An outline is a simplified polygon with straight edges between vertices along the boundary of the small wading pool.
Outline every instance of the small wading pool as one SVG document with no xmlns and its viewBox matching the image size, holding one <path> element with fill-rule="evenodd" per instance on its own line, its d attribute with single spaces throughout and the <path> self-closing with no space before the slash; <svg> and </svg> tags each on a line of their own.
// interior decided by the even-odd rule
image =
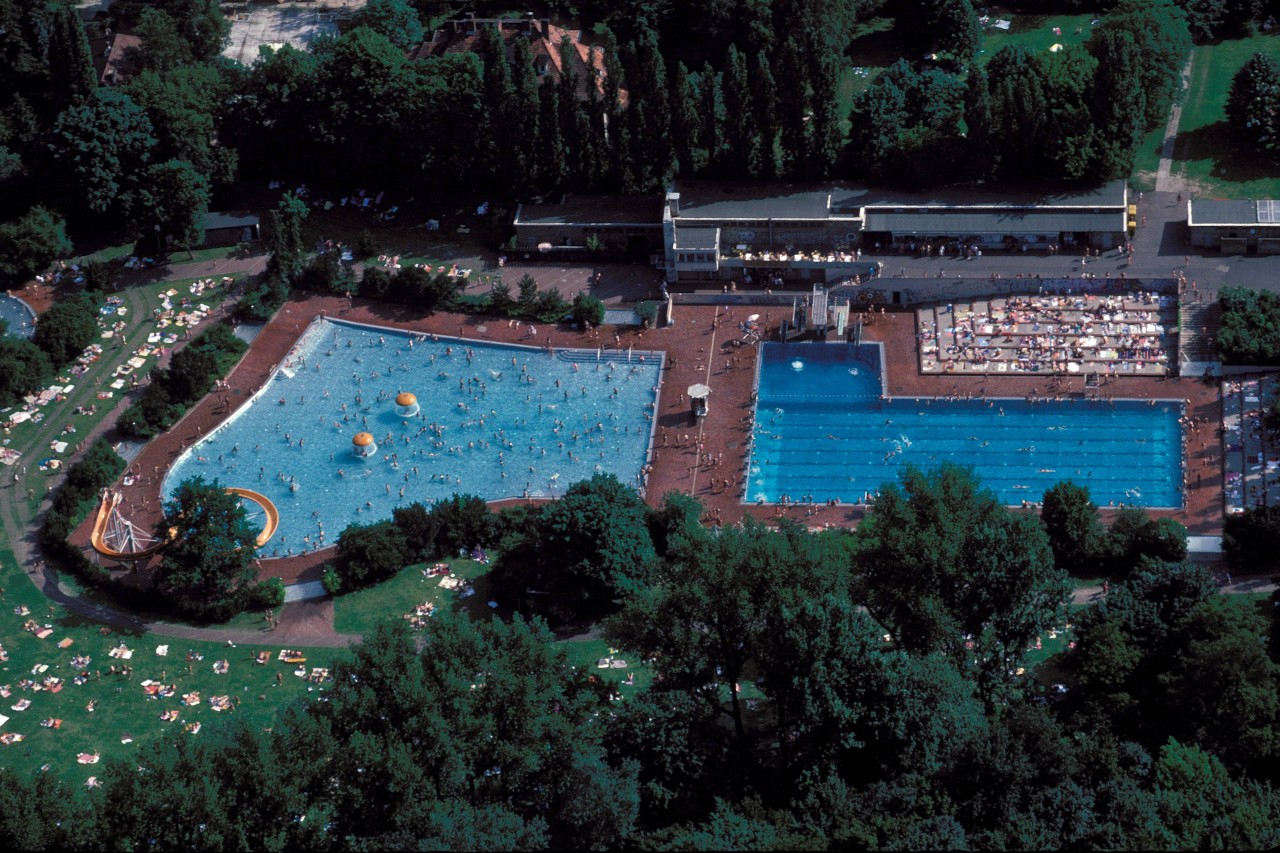
<svg viewBox="0 0 1280 853">
<path fill-rule="evenodd" d="M 623 484 L 637 485 L 649 452 L 661 365 L 660 356 L 610 352 L 544 349 L 424 336 L 318 318 L 303 334 L 290 355 L 253 399 L 181 457 L 166 475 L 162 494 L 170 497 L 180 482 L 194 476 L 260 492 L 274 502 L 280 513 L 279 530 L 262 555 L 286 556 L 323 545 L 332 545 L 346 525 L 388 519 L 395 507 L 468 493 L 486 499 L 559 496 L 572 484 L 598 473 L 614 473 Z M 355 437 L 362 432 L 373 436 L 373 448 L 366 459 L 357 457 Z M 406 415 L 395 398 L 403 392 L 413 393 L 418 412 Z"/>
<path fill-rule="evenodd" d="M 946 461 L 972 466 L 984 485 L 1008 505 L 1041 500 L 1045 490 L 1064 479 L 1088 486 L 1095 503 L 1171 508 L 1181 506 L 1181 401 L 1055 401 L 1032 404 L 1022 399 L 955 401 L 927 398 L 884 399 L 879 347 L 875 345 L 785 344 L 762 344 L 752 449 L 747 475 L 746 501 L 774 503 L 782 498 L 861 503 L 910 463 L 927 470 Z"/>
<path fill-rule="evenodd" d="M 20 338 L 30 339 L 34 333 L 35 315 L 31 308 L 23 301 L 7 294 L 0 294 L 0 317 L 8 323 L 7 334 Z"/>
</svg>

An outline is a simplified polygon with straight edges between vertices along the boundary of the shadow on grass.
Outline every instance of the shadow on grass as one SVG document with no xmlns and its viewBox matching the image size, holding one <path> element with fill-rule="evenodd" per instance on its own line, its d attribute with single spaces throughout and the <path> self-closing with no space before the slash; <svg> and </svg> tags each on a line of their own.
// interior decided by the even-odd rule
<svg viewBox="0 0 1280 853">
<path fill-rule="evenodd" d="M 1243 148 L 1236 140 L 1228 123 L 1223 120 L 1178 134 L 1174 161 L 1185 165 L 1188 177 L 1215 181 L 1226 184 L 1276 180 L 1278 172 L 1275 161 Z"/>
<path fill-rule="evenodd" d="M 891 18 L 886 17 L 875 19 L 859 26 L 845 50 L 845 56 L 859 66 L 884 67 L 891 65 L 904 55 L 902 45 L 895 30 L 895 21 Z"/>
</svg>

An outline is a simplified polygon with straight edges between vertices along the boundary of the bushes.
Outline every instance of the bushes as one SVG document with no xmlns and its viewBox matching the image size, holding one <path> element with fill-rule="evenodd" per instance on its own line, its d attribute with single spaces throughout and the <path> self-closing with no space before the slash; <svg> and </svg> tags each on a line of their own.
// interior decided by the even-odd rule
<svg viewBox="0 0 1280 853">
<path fill-rule="evenodd" d="M 89 344 L 97 338 L 99 332 L 94 301 L 83 292 L 58 300 L 40 317 L 31 341 L 47 354 L 53 365 L 61 366 L 77 358 Z"/>
<path fill-rule="evenodd" d="M 7 407 L 16 404 L 39 387 L 44 378 L 52 374 L 53 367 L 45 352 L 28 340 L 5 335 L 0 337 L 0 407 Z"/>
<path fill-rule="evenodd" d="M 248 346 L 233 335 L 229 326 L 219 324 L 208 329 L 175 354 L 168 369 L 157 368 L 152 371 L 151 382 L 142 398 L 123 412 L 118 426 L 125 435 L 149 438 L 167 429 L 182 416 L 189 407 L 212 389 L 214 382 L 230 369 Z"/>
<path fill-rule="evenodd" d="M 598 298 L 584 291 L 574 297 L 572 305 L 572 315 L 574 320 L 580 327 L 585 328 L 589 325 L 598 326 L 603 323 L 605 315 L 605 307 L 603 302 Z"/>
<path fill-rule="evenodd" d="M 87 559 L 83 553 L 68 542 L 68 536 L 99 501 L 101 490 L 109 486 L 125 470 L 126 464 L 104 439 L 94 443 L 82 459 L 68 470 L 65 481 L 55 493 L 39 534 L 40 543 L 46 553 L 65 568 L 86 580 L 100 585 L 110 581 L 110 575 L 106 570 Z"/>
<path fill-rule="evenodd" d="M 349 591 L 373 584 L 391 577 L 410 562 L 410 548 L 404 535 L 391 520 L 367 525 L 354 524 L 347 527 L 339 536 L 333 568 L 340 582 L 340 589 Z"/>
<path fill-rule="evenodd" d="M 1254 508 L 1248 508 L 1241 514 L 1228 516 L 1224 522 L 1223 548 L 1232 566 L 1241 569 L 1247 568 L 1271 570 L 1280 564 L 1280 506 L 1265 506 Z"/>
<path fill-rule="evenodd" d="M 298 288 L 325 295 L 343 294 L 356 289 L 354 275 L 348 267 L 343 266 L 337 253 L 333 252 L 325 252 L 314 257 L 307 265 L 297 281 Z"/>
<path fill-rule="evenodd" d="M 1280 297 L 1273 293 L 1238 287 L 1225 287 L 1220 293 L 1222 319 L 1218 342 L 1224 363 L 1238 365 L 1270 365 L 1280 363 Z"/>
<path fill-rule="evenodd" d="M 484 500 L 474 495 L 455 495 L 448 499 L 437 502 L 430 508 L 419 502 L 395 509 L 392 520 L 366 525 L 355 524 L 348 527 L 340 535 L 333 564 L 325 570 L 322 580 L 325 590 L 331 595 L 353 591 L 389 578 L 406 565 L 440 556 L 453 556 L 476 547 L 489 548 L 498 540 L 499 518 L 490 511 Z"/>
</svg>

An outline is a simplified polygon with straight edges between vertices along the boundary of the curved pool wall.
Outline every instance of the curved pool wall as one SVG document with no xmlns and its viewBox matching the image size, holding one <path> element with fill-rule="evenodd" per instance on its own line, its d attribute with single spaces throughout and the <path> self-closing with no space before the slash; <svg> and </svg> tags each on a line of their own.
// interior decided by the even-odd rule
<svg viewBox="0 0 1280 853">
<path fill-rule="evenodd" d="M 167 499 L 182 481 L 196 475 L 264 493 L 280 510 L 279 532 L 263 551 L 263 557 L 282 557 L 333 544 L 346 525 L 389 519 L 396 506 L 446 499 L 458 492 L 488 499 L 560 496 L 570 485 L 598 473 L 612 473 L 625 484 L 639 486 L 651 447 L 662 362 L 661 353 L 611 353 L 594 350 L 555 350 L 422 335 L 328 319 L 316 319 L 261 389 L 223 424 L 184 453 L 167 472 L 161 491 Z M 352 453 L 352 437 L 363 430 L 373 433 L 380 450 L 364 461 Z M 422 412 L 408 418 L 396 415 L 395 395 L 403 390 L 417 394 Z"/>
<path fill-rule="evenodd" d="M 983 484 L 1008 505 L 1041 500 L 1046 489 L 1067 478 L 1089 487 L 1094 503 L 1174 509 L 1183 506 L 1181 400 L 1056 401 L 1029 403 L 1025 399 L 955 400 L 903 397 L 891 399 L 886 395 L 879 345 L 855 345 L 766 343 L 762 346 L 752 447 L 747 468 L 745 500 L 772 503 L 783 499 L 862 503 L 910 463 L 926 470 L 947 461 L 973 467 Z"/>
<path fill-rule="evenodd" d="M 7 294 L 0 294 L 0 317 L 7 321 L 8 327 L 7 334 L 17 337 L 29 339 L 33 336 L 36 319 L 36 313 L 24 300 Z"/>
</svg>

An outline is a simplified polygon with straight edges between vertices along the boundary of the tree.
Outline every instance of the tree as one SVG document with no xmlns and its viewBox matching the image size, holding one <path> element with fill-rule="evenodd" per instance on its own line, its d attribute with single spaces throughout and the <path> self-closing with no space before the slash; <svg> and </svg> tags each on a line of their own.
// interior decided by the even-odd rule
<svg viewBox="0 0 1280 853">
<path fill-rule="evenodd" d="M 762 53 L 756 53 L 751 56 L 748 66 L 748 83 L 750 94 L 750 114 L 755 119 L 757 132 L 754 136 L 759 148 L 752 156 L 752 175 L 770 179 L 777 175 L 776 148 L 779 125 L 776 115 L 779 93 L 767 56 Z"/>
<path fill-rule="evenodd" d="M 594 326 L 599 326 L 604 322 L 605 308 L 604 304 L 599 298 L 581 290 L 574 298 L 572 305 L 572 315 L 575 322 L 580 328 L 585 328 L 587 324 Z"/>
<path fill-rule="evenodd" d="M 23 397 L 36 391 L 44 379 L 52 374 L 53 368 L 45 352 L 27 340 L 3 334 L 0 338 L 0 407 L 12 406 L 21 401 Z"/>
<path fill-rule="evenodd" d="M 173 0 L 161 8 L 147 8 L 142 10 L 135 29 L 142 43 L 135 55 L 142 68 L 159 71 L 167 71 L 176 67 L 214 59 L 220 53 L 228 38 L 230 26 L 221 13 L 217 0 Z"/>
<path fill-rule="evenodd" d="M 675 151 L 677 171 L 682 177 L 688 178 L 698 173 L 703 165 L 698 159 L 697 150 L 702 133 L 701 125 L 703 120 L 698 108 L 698 93 L 697 88 L 684 63 L 678 62 L 672 78 L 669 95 L 670 99 L 669 109 L 672 119 L 671 136 Z"/>
<path fill-rule="evenodd" d="M 0 811 L 0 841 L 9 849 L 73 849 L 78 843 L 76 836 L 93 826 L 93 820 L 70 790 L 54 774 L 42 773 L 24 778 L 12 769 L 6 768 L 0 771 L 0 802 L 5 805 Z"/>
<path fill-rule="evenodd" d="M 50 134 L 49 149 L 60 167 L 58 174 L 67 204 L 63 209 L 87 211 L 94 214 L 116 213 L 128 216 L 144 168 L 149 161 L 150 150 L 156 143 L 151 124 L 145 112 L 119 89 L 105 88 L 99 90 L 90 98 L 70 106 L 59 115 Z"/>
<path fill-rule="evenodd" d="M 731 142 L 722 148 L 722 166 L 727 176 L 740 179 L 755 176 L 759 165 L 758 156 L 760 149 L 759 126 L 753 115 L 755 104 L 751 101 L 746 59 L 736 46 L 730 45 L 724 65 L 723 78 L 720 90 L 724 108 L 724 137 Z"/>
<path fill-rule="evenodd" d="M 1168 849 L 1201 849 L 1212 846 L 1222 849 L 1264 849 L 1274 847 L 1280 840 L 1280 803 L 1274 791 L 1255 782 L 1234 780 L 1220 760 L 1195 745 L 1185 745 L 1173 739 L 1161 747 L 1153 776 L 1158 812 L 1168 834 L 1166 842 L 1158 846 Z"/>
<path fill-rule="evenodd" d="M 858 532 L 864 543 L 855 559 L 867 585 L 867 607 L 889 629 L 898 644 L 914 654 L 947 652 L 965 672 L 976 666 L 982 693 L 988 698 L 1022 661 L 1028 644 L 1043 630 L 1057 623 L 1071 588 L 1065 572 L 1055 567 L 1047 535 L 1035 516 L 1014 513 L 1002 506 L 991 491 L 980 488 L 970 469 L 947 464 L 928 474 L 910 466 L 901 476 L 901 484 L 886 484 Z"/>
<path fill-rule="evenodd" d="M 437 836 L 452 812 L 468 833 L 492 839 L 500 827 L 511 833 L 495 846 L 509 850 L 539 839 L 547 827 L 542 816 L 554 813 L 577 753 L 589 761 L 601 750 L 589 720 L 604 705 L 583 674 L 576 674 L 541 623 L 476 621 L 465 615 L 442 611 L 429 620 L 421 636 L 421 653 L 403 620 L 385 620 L 345 659 L 334 662 L 335 681 L 326 703 L 317 703 L 309 712 L 322 736 L 305 739 L 327 749 L 306 783 L 310 796 L 333 804 L 330 833 L 373 848 L 403 848 L 424 835 Z M 464 814 L 469 809 L 484 810 L 493 820 L 486 831 Z M 573 846 L 567 836 L 556 836 L 552 846 Z M 468 808 L 454 810 L 453 802 L 466 803 Z M 448 729 L 449 738 L 432 735 Z"/>
<path fill-rule="evenodd" d="M 1097 168 L 1104 176 L 1118 176 L 1131 171 L 1137 146 L 1147 127 L 1146 122 L 1149 113 L 1141 66 L 1142 58 L 1134 34 L 1122 29 L 1107 29 L 1094 32 L 1087 47 L 1098 64 L 1093 84 L 1092 113 L 1096 128 L 1108 128 L 1107 132 L 1095 134 Z"/>
<path fill-rule="evenodd" d="M 1228 516 L 1224 522 L 1223 548 L 1232 565 L 1238 569 L 1254 569 L 1273 568 L 1280 564 L 1280 506 L 1247 507 L 1242 514 Z"/>
<path fill-rule="evenodd" d="M 1047 109 L 1040 64 L 1023 44 L 1013 44 L 1001 49 L 988 63 L 986 74 L 990 83 L 990 110 L 992 122 L 986 136 L 999 158 L 999 174 L 1011 180 L 1043 175 L 1044 169 L 1043 146 L 1047 128 Z"/>
<path fill-rule="evenodd" d="M 904 42 L 920 53 L 936 53 L 948 55 L 963 65 L 970 64 L 982 40 L 982 32 L 971 0 L 910 0 L 901 5 L 894 25 Z"/>
<path fill-rule="evenodd" d="M 170 236 L 177 245 L 187 249 L 189 254 L 192 247 L 203 242 L 210 197 L 209 183 L 191 163 L 183 160 L 172 160 L 151 165 L 139 190 L 134 213 L 135 235 L 146 235 L 150 224 L 159 225 L 162 234 Z"/>
<path fill-rule="evenodd" d="M 783 174 L 801 176 L 806 175 L 808 160 L 808 117 L 811 101 L 811 92 L 808 85 L 809 66 L 796 35 L 790 35 L 779 48 L 777 63 L 777 87 L 788 95 L 776 104 L 778 115 Z"/>
<path fill-rule="evenodd" d="M 53 260 L 70 255 L 73 247 L 66 233 L 65 220 L 43 207 L 35 206 L 18 219 L 0 224 L 0 279 L 10 284 L 22 283 L 48 267 Z"/>
<path fill-rule="evenodd" d="M 724 115 L 723 92 L 718 74 L 708 61 L 703 67 L 698 80 L 699 113 L 702 117 L 701 132 L 698 145 L 706 152 L 708 165 L 719 165 L 721 161 L 722 134 Z"/>
<path fill-rule="evenodd" d="M 768 664 L 770 674 L 781 671 L 772 662 L 783 660 L 794 669 L 804 665 L 777 650 L 768 650 L 784 632 L 790 608 L 798 609 L 804 600 L 827 591 L 838 596 L 847 581 L 828 547 L 829 541 L 797 526 L 775 531 L 747 517 L 742 526 L 727 527 L 714 534 L 694 525 L 680 525 L 668 540 L 665 567 L 628 598 L 622 612 L 605 625 L 606 636 L 625 647 L 657 655 L 664 689 L 687 691 L 732 721 L 735 744 L 743 750 L 752 739 L 749 727 L 758 724 L 759 718 L 748 719 L 740 694 L 742 678 Z M 767 675 L 765 691 L 777 697 L 786 681 Z M 827 666 L 826 658 L 813 666 Z"/>
<path fill-rule="evenodd" d="M 1116 55 L 1114 51 L 1102 49 L 1102 45 L 1115 32 L 1126 32 L 1132 40 L 1130 59 L 1132 70 L 1122 85 L 1132 86 L 1135 93 L 1141 93 L 1140 101 L 1135 95 L 1133 103 L 1146 108 L 1140 125 L 1145 131 L 1164 125 L 1179 88 L 1181 72 L 1191 47 L 1191 38 L 1184 11 L 1171 0 L 1121 0 L 1094 30 L 1087 45 L 1090 52 L 1099 59 L 1099 70 L 1105 70 Z"/>
<path fill-rule="evenodd" d="M 349 591 L 373 584 L 397 574 L 411 560 L 411 552 L 405 535 L 393 521 L 383 521 L 367 525 L 351 524 L 344 529 L 338 539 L 334 562 L 334 567 L 341 582 L 342 589 Z"/>
<path fill-rule="evenodd" d="M 97 307 L 92 298 L 82 292 L 57 301 L 45 312 L 37 323 L 32 342 L 47 354 L 51 363 L 59 367 L 76 359 L 92 341 L 98 338 Z"/>
<path fill-rule="evenodd" d="M 1098 508 L 1091 500 L 1087 486 L 1079 486 L 1068 480 L 1057 484 L 1045 492 L 1041 509 L 1041 520 L 1046 530 L 1057 569 L 1069 572 L 1087 573 L 1092 567 L 1092 561 L 1097 557 L 1104 533 L 1098 515 Z"/>
<path fill-rule="evenodd" d="M 1255 610 L 1237 605 L 1218 595 L 1194 607 L 1180 628 L 1181 646 L 1171 670 L 1160 678 L 1168 692 L 1167 703 L 1180 737 L 1197 744 L 1234 765 L 1266 773 L 1280 753 L 1280 667 L 1268 656 L 1266 642 L 1267 627 Z"/>
<path fill-rule="evenodd" d="M 250 526 L 239 498 L 230 494 L 215 479 L 211 484 L 198 477 L 181 482 L 164 506 L 164 518 L 157 524 L 156 536 L 168 541 L 155 576 L 155 589 L 169 601 L 178 613 L 200 620 L 222 621 L 245 607 L 255 579 L 256 533 Z"/>
<path fill-rule="evenodd" d="M 493 581 L 513 599 L 522 600 L 530 588 L 545 595 L 556 614 L 563 619 L 597 618 L 616 609 L 620 599 L 645 587 L 655 570 L 656 556 L 647 530 L 644 504 L 634 490 L 620 483 L 615 476 L 598 474 L 585 481 L 572 484 L 561 499 L 545 506 L 523 536 L 503 552 L 495 568 Z"/>
<path fill-rule="evenodd" d="M 951 173 L 951 163 L 959 153 L 959 122 L 963 112 L 964 86 L 956 77 L 935 68 L 918 71 L 904 60 L 899 60 L 855 97 L 850 115 L 851 127 L 846 154 L 850 166 L 873 180 L 898 183 L 927 184 Z"/>
<path fill-rule="evenodd" d="M 49 50 L 49 69 L 55 95 L 62 105 L 92 96 L 98 86 L 85 30 L 75 9 L 64 4 L 54 7 Z"/>
<path fill-rule="evenodd" d="M 353 15 L 351 23 L 353 27 L 365 26 L 385 36 L 394 44 L 403 50 L 419 45 L 424 41 L 424 30 L 417 10 L 406 0 L 370 0 L 367 4 Z"/>
<path fill-rule="evenodd" d="M 1145 559 L 1174 563 L 1185 559 L 1187 552 L 1187 533 L 1185 527 L 1173 519 L 1164 518 L 1152 520 L 1144 509 L 1126 508 L 1118 511 L 1107 533 L 1104 554 L 1111 573 L 1124 576 Z"/>
<path fill-rule="evenodd" d="M 841 69 L 839 60 L 828 52 L 811 49 L 809 53 L 810 65 L 809 79 L 812 92 L 811 104 L 812 110 L 808 139 L 807 167 L 805 172 L 812 180 L 829 178 L 836 167 L 843 135 L 837 111 L 838 91 Z"/>
<path fill-rule="evenodd" d="M 225 69 L 205 64 L 194 64 L 171 69 L 165 72 L 146 71 L 131 79 L 125 88 L 132 99 L 146 110 L 154 128 L 157 144 L 152 153 L 153 161 L 186 160 L 212 184 L 230 183 L 234 179 L 238 160 L 238 152 L 234 146 L 220 143 L 219 135 L 228 124 L 227 119 L 238 120 L 241 108 L 254 97 L 247 94 L 237 100 L 238 109 L 223 117 L 226 102 L 238 94 L 249 80 L 235 80 Z M 286 110 L 282 104 L 278 112 L 268 117 L 254 117 L 263 122 L 277 125 Z"/>
<path fill-rule="evenodd" d="M 1245 63 L 1233 78 L 1226 105 L 1226 115 L 1231 128 L 1241 143 L 1261 151 L 1273 158 L 1280 157 L 1280 63 L 1271 53 L 1257 52 Z"/>
<path fill-rule="evenodd" d="M 447 499 L 435 502 L 431 507 L 430 516 L 437 529 L 434 541 L 433 555 L 454 556 L 463 552 L 470 553 L 475 547 L 486 548 L 493 546 L 496 534 L 496 519 L 484 499 L 474 495 L 454 495 Z"/>
<path fill-rule="evenodd" d="M 280 201 L 276 210 L 271 212 L 271 231 L 269 239 L 270 254 L 267 270 L 268 276 L 276 276 L 288 285 L 302 273 L 305 248 L 302 243 L 301 226 L 308 213 L 307 205 L 291 193 L 287 193 Z"/>
</svg>

